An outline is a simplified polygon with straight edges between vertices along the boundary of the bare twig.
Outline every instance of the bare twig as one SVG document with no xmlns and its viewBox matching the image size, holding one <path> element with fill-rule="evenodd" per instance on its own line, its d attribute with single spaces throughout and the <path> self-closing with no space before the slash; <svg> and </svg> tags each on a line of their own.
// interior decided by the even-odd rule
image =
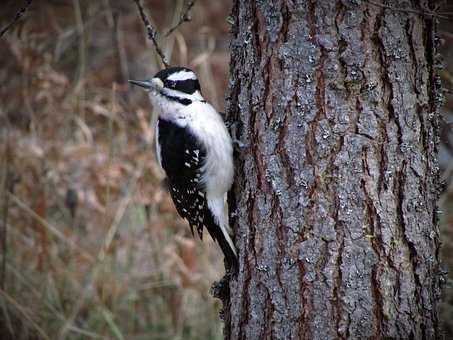
<svg viewBox="0 0 453 340">
<path fill-rule="evenodd" d="M 195 4 L 196 0 L 190 0 L 188 4 L 185 11 L 182 14 L 178 23 L 174 26 L 166 33 L 165 37 L 167 37 L 183 24 L 184 22 L 188 22 L 191 21 L 190 12 L 192 8 Z"/>
<path fill-rule="evenodd" d="M 24 14 L 32 2 L 32 0 L 26 0 L 26 2 L 25 6 L 18 11 L 15 16 L 13 20 L 3 28 L 0 32 L 0 38 L 19 20 Z"/>
<path fill-rule="evenodd" d="M 154 29 L 146 15 L 142 6 L 140 3 L 140 0 L 134 0 L 140 13 L 141 18 L 147 30 L 148 36 L 148 37 L 152 42 L 154 46 L 156 51 L 165 67 L 165 68 L 169 68 L 169 63 L 167 61 L 165 56 L 157 42 L 156 37 L 156 30 Z"/>
<path fill-rule="evenodd" d="M 85 31 L 81 6 L 79 0 L 72 0 L 76 24 L 76 28 L 78 39 L 78 60 L 75 80 L 74 84 L 74 88 L 77 93 L 81 95 L 77 97 L 84 100 L 84 95 L 83 76 L 85 75 L 86 65 L 86 54 Z M 84 116 L 82 111 L 81 117 Z M 81 111 L 84 109 L 82 107 Z"/>
<path fill-rule="evenodd" d="M 399 12 L 402 12 L 416 14 L 424 16 L 440 18 L 445 19 L 451 19 L 447 16 L 443 15 L 445 13 L 439 14 L 436 12 L 429 10 L 420 11 L 416 10 L 395 7 L 376 2 L 370 0 L 366 0 L 366 2 L 372 5 L 377 6 L 391 10 Z"/>
</svg>

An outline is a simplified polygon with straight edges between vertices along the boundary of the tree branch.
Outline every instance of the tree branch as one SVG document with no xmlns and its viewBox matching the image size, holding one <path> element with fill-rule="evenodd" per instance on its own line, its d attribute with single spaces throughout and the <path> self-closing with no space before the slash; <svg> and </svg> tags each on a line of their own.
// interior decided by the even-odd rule
<svg viewBox="0 0 453 340">
<path fill-rule="evenodd" d="M 0 33 L 0 38 L 19 20 L 23 15 L 31 4 L 32 2 L 32 0 L 26 0 L 26 2 L 25 6 L 18 11 L 15 16 L 13 20 L 2 29 Z"/>
<path fill-rule="evenodd" d="M 156 51 L 165 67 L 165 68 L 169 68 L 169 64 L 166 59 L 166 58 L 159 45 L 156 39 L 156 35 L 157 33 L 155 29 L 154 29 L 146 15 L 142 6 L 140 3 L 140 0 L 133 0 L 136 4 L 140 14 L 142 20 L 147 30 L 147 34 L 149 39 L 150 39 L 154 46 Z"/>
<path fill-rule="evenodd" d="M 188 4 L 186 9 L 182 14 L 178 23 L 174 26 L 166 33 L 165 37 L 167 37 L 171 34 L 185 22 L 187 22 L 191 21 L 190 12 L 192 8 L 195 4 L 196 0 L 190 0 Z"/>
</svg>

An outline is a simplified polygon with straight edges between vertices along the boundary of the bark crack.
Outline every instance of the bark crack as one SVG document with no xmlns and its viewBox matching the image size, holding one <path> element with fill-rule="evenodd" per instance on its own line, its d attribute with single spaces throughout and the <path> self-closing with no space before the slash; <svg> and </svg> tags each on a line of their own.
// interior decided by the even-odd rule
<svg viewBox="0 0 453 340">
<path fill-rule="evenodd" d="M 368 223 L 369 229 L 367 237 L 369 240 L 372 248 L 378 257 L 378 264 L 373 265 L 371 278 L 372 294 L 373 292 L 374 302 L 373 311 L 375 319 L 374 325 L 376 326 L 374 338 L 378 339 L 382 331 L 383 326 L 382 323 L 384 319 L 382 301 L 384 300 L 381 291 L 381 287 L 379 281 L 379 275 L 382 265 L 382 258 L 385 258 L 382 253 L 381 245 L 384 243 L 379 232 L 378 214 L 374 205 L 372 197 L 367 188 L 367 181 L 370 180 L 368 176 L 366 181 L 363 177 L 361 181 L 362 189 L 365 196 L 364 201 L 368 219 Z M 363 148 L 362 161 L 363 173 L 370 177 L 371 172 L 367 160 L 368 157 L 366 148 Z"/>
<path fill-rule="evenodd" d="M 332 315 L 335 315 L 335 329 L 339 339 L 348 339 L 349 325 L 345 327 L 341 324 L 344 313 L 342 305 L 342 293 L 341 289 L 343 281 L 342 267 L 343 265 L 343 255 L 345 244 L 344 226 L 339 221 L 340 201 L 337 189 L 336 187 L 334 190 L 334 206 L 333 210 L 334 212 L 333 220 L 335 221 L 336 243 L 338 246 L 336 253 L 336 274 L 332 292 L 333 296 L 332 311 Z M 344 138 L 342 135 L 339 141 L 337 153 L 344 147 Z M 334 172 L 338 173 L 338 169 Z"/>
<path fill-rule="evenodd" d="M 420 294 L 419 290 L 421 286 L 420 278 L 417 273 L 417 262 L 418 256 L 415 244 L 414 245 L 408 234 L 406 222 L 404 217 L 407 212 L 405 208 L 405 197 L 404 193 L 405 189 L 407 160 L 403 160 L 403 163 L 400 170 L 397 172 L 396 176 L 394 192 L 397 198 L 397 211 L 398 223 L 402 230 L 401 238 L 405 243 L 409 252 L 409 257 L 410 263 L 412 267 L 411 272 L 414 278 L 416 284 L 415 288 L 415 292 L 416 306 L 421 309 L 421 305 L 422 307 Z"/>
</svg>

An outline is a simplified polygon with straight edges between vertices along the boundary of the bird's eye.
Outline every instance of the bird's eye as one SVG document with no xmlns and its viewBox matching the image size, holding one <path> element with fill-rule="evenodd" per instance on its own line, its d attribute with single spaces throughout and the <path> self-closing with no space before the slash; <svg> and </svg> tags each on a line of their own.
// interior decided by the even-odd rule
<svg viewBox="0 0 453 340">
<path fill-rule="evenodd" d="M 176 86 L 176 81 L 170 81 L 172 80 L 168 81 L 167 82 L 167 87 L 171 88 L 175 88 Z"/>
</svg>

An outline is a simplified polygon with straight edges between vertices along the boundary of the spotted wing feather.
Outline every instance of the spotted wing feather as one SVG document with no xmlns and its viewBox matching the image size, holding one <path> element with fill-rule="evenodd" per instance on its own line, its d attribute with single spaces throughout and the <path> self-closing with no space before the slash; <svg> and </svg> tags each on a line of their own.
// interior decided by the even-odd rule
<svg viewBox="0 0 453 340">
<path fill-rule="evenodd" d="M 158 140 L 160 147 L 160 153 L 159 157 L 163 168 L 167 174 L 170 194 L 177 210 L 180 216 L 186 219 L 189 223 L 193 235 L 193 228 L 196 228 L 199 237 L 202 238 L 203 232 L 207 215 L 209 214 L 205 195 L 201 181 L 202 171 L 202 167 L 206 156 L 206 152 L 203 146 L 199 144 L 190 132 L 172 122 L 161 119 L 158 120 Z"/>
</svg>

